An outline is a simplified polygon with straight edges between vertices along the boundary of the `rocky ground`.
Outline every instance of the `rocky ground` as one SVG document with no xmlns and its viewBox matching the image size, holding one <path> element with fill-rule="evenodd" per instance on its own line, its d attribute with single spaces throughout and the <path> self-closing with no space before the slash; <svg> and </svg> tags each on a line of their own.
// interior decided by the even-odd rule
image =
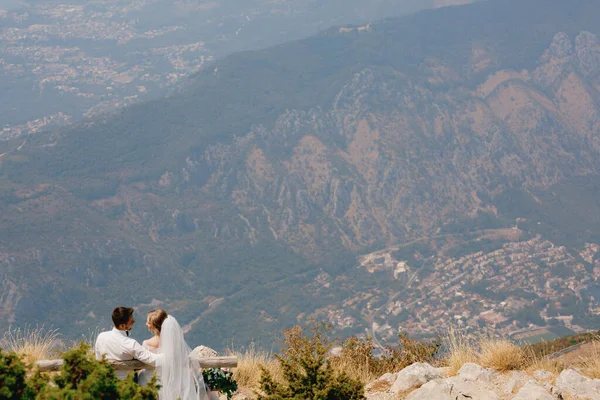
<svg viewBox="0 0 600 400">
<path fill-rule="evenodd" d="M 505 373 L 500 373 L 491 369 L 487 369 L 473 363 L 465 363 L 456 376 L 446 377 L 446 368 L 435 368 L 425 363 L 416 363 L 395 374 L 386 374 L 366 387 L 367 391 L 366 396 L 369 400 L 379 399 L 384 400 L 398 399 L 415 400 L 443 400 L 472 399 L 501 400 L 554 400 L 561 399 L 584 400 L 600 400 L 600 379 L 591 379 L 582 375 L 574 369 L 567 369 L 556 375 L 546 370 L 537 370 L 530 374 L 523 371 L 512 371 Z"/>
<path fill-rule="evenodd" d="M 502 372 L 470 362 L 464 363 L 457 372 L 453 372 L 450 367 L 435 367 L 428 363 L 418 362 L 394 373 L 387 373 L 365 386 L 365 400 L 549 400 L 600 400 L 600 379 L 594 379 L 584 375 L 596 376 L 597 343 L 593 342 L 584 343 L 578 346 L 571 346 L 567 353 L 556 352 L 538 361 L 537 368 L 530 366 L 523 370 L 511 370 Z M 256 392 L 253 388 L 241 387 L 234 395 L 232 400 L 245 400 L 256 399 Z M 202 347 L 194 350 L 204 356 L 216 356 L 216 351 Z M 498 352 L 496 356 L 498 360 L 507 361 L 507 358 Z M 562 370 L 557 370 L 555 366 L 561 366 Z M 221 395 L 220 399 L 224 400 L 227 396 Z M 545 370 L 543 365 L 554 371 Z"/>
<path fill-rule="evenodd" d="M 558 374 L 543 370 L 537 370 L 530 374 L 523 371 L 511 371 L 502 373 L 471 363 L 465 363 L 456 376 L 447 377 L 445 368 L 436 368 L 426 363 L 416 363 L 398 372 L 386 374 L 367 386 L 365 395 L 367 400 L 539 400 L 600 400 L 600 379 L 591 379 L 582 375 L 574 369 L 567 369 Z M 253 391 L 241 390 L 232 397 L 239 400 L 256 398 Z"/>
</svg>

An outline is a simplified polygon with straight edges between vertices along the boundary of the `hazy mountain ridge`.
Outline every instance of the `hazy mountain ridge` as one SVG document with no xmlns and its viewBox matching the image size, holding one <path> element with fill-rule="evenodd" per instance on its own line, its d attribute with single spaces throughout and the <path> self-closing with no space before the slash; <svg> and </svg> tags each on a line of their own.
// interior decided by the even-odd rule
<svg viewBox="0 0 600 400">
<path fill-rule="evenodd" d="M 195 77 L 180 93 L 50 135 L 29 137 L 21 149 L 2 156 L 2 270 L 2 320 L 20 322 L 33 319 L 52 322 L 74 333 L 107 313 L 115 301 L 139 305 L 160 298 L 187 323 L 203 313 L 212 299 L 225 298 L 225 302 L 193 328 L 194 338 L 211 333 L 210 343 L 221 345 L 230 337 L 250 339 L 258 332 L 270 332 L 347 297 L 347 291 L 363 290 L 353 279 L 372 285 L 376 277 L 355 276 L 356 254 L 436 234 L 448 226 L 489 214 L 505 225 L 529 211 L 549 204 L 557 185 L 581 176 L 598 174 L 599 51 L 595 16 L 599 11 L 597 2 L 580 0 L 574 3 L 538 0 L 529 2 L 498 1 L 419 14 L 413 17 L 374 23 L 367 29 L 340 32 L 337 28 L 306 40 L 227 58 Z M 309 291 L 322 269 L 337 278 L 330 290 Z M 484 27 L 465 26 L 462 21 L 477 15 L 488 22 Z M 527 201 L 507 203 L 511 190 L 522 191 Z M 575 11 L 565 18 L 565 7 Z M 516 24 L 507 35 L 507 24 Z"/>
<path fill-rule="evenodd" d="M 564 32 L 557 34 L 550 48 L 541 59 L 539 67 L 532 71 L 496 70 L 474 91 L 458 86 L 459 74 L 446 66 L 435 65 L 427 69 L 424 77 L 433 88 L 402 75 L 400 71 L 381 71 L 373 67 L 363 70 L 344 86 L 328 113 L 318 109 L 306 112 L 290 111 L 280 116 L 272 129 L 257 128 L 225 149 L 220 145 L 209 148 L 202 157 L 215 172 L 207 184 L 206 191 L 217 193 L 238 205 L 245 214 L 259 213 L 276 238 L 287 240 L 294 246 L 310 251 L 340 239 L 346 248 L 356 250 L 380 241 L 385 243 L 432 234 L 443 224 L 457 215 L 474 215 L 482 211 L 496 211 L 488 200 L 505 188 L 516 184 L 528 188 L 546 189 L 565 178 L 598 172 L 598 72 L 600 48 L 595 35 L 584 31 L 572 42 Z M 441 69 L 446 76 L 455 77 L 455 86 L 449 90 L 436 90 L 434 82 L 446 83 L 438 74 Z M 246 160 L 241 168 L 240 156 Z"/>
<path fill-rule="evenodd" d="M 0 110 L 0 145 L 6 145 L 6 141 L 116 110 L 132 103 L 161 96 L 181 79 L 198 71 L 206 63 L 237 51 L 250 50 L 312 35 L 330 26 L 359 23 L 394 15 L 404 15 L 422 9 L 451 5 L 457 1 L 409 0 L 359 0 L 319 2 L 303 1 L 224 0 L 205 2 L 171 0 L 101 1 L 86 4 L 79 2 L 57 0 L 24 2 L 0 0 L 0 23 L 4 29 L 0 32 Z"/>
</svg>

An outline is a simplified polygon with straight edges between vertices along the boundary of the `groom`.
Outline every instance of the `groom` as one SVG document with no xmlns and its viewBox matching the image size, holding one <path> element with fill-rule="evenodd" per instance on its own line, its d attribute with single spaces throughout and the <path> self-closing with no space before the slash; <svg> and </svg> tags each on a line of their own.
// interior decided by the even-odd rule
<svg viewBox="0 0 600 400">
<path fill-rule="evenodd" d="M 112 319 L 114 326 L 112 330 L 100 333 L 95 344 L 95 354 L 97 359 L 101 359 L 104 354 L 107 360 L 116 360 L 123 361 L 135 359 L 152 366 L 156 364 L 157 355 L 149 351 L 143 347 L 135 340 L 129 337 L 129 332 L 133 326 L 135 321 L 133 315 L 134 309 L 126 307 L 118 307 L 113 310 Z M 117 370 L 115 375 L 120 379 L 125 379 L 129 371 Z"/>
</svg>

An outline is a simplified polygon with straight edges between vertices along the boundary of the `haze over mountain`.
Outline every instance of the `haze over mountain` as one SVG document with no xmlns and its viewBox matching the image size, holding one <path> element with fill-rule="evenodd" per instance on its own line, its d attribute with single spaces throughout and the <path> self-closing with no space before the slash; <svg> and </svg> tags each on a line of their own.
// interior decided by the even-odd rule
<svg viewBox="0 0 600 400">
<path fill-rule="evenodd" d="M 332 26 L 367 22 L 374 19 L 405 14 L 419 10 L 465 2 L 461 0 L 440 1 L 436 0 L 353 0 L 318 2 L 307 0 L 282 1 L 246 0 L 224 0 L 205 2 L 182 0 L 101 0 L 92 2 L 63 0 L 39 0 L 33 1 L 1 0 L 0 8 L 0 140 L 17 137 L 78 121 L 83 117 L 93 117 L 142 100 L 162 96 L 183 78 L 198 71 L 205 63 L 237 51 L 250 50 L 305 37 Z"/>
<path fill-rule="evenodd" d="M 570 315 L 569 330 L 597 325 L 600 236 L 599 189 L 600 34 L 597 22 L 600 4 L 592 0 L 495 0 L 459 7 L 446 8 L 354 27 L 331 28 L 311 38 L 223 58 L 191 78 L 175 94 L 46 135 L 29 135 L 19 146 L 1 155 L 0 320 L 3 326 L 34 321 L 57 325 L 65 335 L 76 336 L 94 323 L 106 324 L 111 309 L 117 303 L 137 305 L 143 311 L 161 303 L 188 325 L 190 341 L 221 347 L 231 343 L 271 343 L 271 334 L 290 324 L 321 318 L 331 320 L 341 334 L 369 329 L 385 337 L 408 325 L 421 335 L 454 323 L 475 330 L 494 313 L 493 327 L 519 330 L 532 321 L 540 328 Z"/>
</svg>

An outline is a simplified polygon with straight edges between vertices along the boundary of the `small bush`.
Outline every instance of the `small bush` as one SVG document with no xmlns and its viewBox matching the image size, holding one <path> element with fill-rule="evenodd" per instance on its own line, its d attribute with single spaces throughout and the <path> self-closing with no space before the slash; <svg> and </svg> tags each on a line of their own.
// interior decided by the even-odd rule
<svg viewBox="0 0 600 400">
<path fill-rule="evenodd" d="M 274 355 L 280 362 L 284 379 L 283 383 L 275 382 L 268 370 L 262 368 L 261 388 L 263 393 L 258 395 L 260 400 L 284 400 L 288 399 L 317 400 L 355 400 L 364 399 L 362 383 L 343 373 L 336 373 L 327 359 L 327 355 L 333 344 L 327 337 L 326 332 L 330 329 L 322 325 L 316 325 L 311 329 L 309 337 L 305 335 L 305 330 L 298 326 L 289 329 L 284 332 L 284 342 L 281 355 Z"/>
<path fill-rule="evenodd" d="M 434 339 L 429 341 L 422 341 L 411 338 L 402 333 L 398 335 L 399 342 L 397 347 L 385 347 L 389 354 L 382 359 L 386 365 L 386 370 L 392 370 L 396 372 L 416 362 L 426 362 L 432 364 L 436 364 L 438 360 L 437 356 L 442 342 L 438 339 Z"/>
<path fill-rule="evenodd" d="M 13 352 L 21 355 L 26 363 L 32 363 L 39 360 L 46 359 L 50 359 L 57 355 L 56 346 L 59 339 L 59 334 L 57 330 L 48 330 L 43 327 L 38 326 L 34 328 L 26 326 L 24 329 L 19 328 L 15 329 L 10 329 L 0 337 L 0 347 L 8 352 Z"/>
<path fill-rule="evenodd" d="M 581 369 L 584 375 L 593 378 L 600 379 L 600 342 L 592 342 L 592 349 L 588 357 L 581 360 Z"/>
<path fill-rule="evenodd" d="M 553 372 L 560 371 L 562 367 L 560 362 L 548 360 L 545 356 L 540 356 L 532 349 L 530 345 L 520 346 L 507 338 L 500 338 L 489 335 L 482 335 L 475 339 L 470 340 L 454 331 L 450 331 L 445 341 L 445 346 L 448 351 L 444 359 L 444 364 L 449 367 L 448 375 L 455 375 L 464 363 L 471 362 L 476 363 L 484 367 L 493 369 L 497 371 L 522 370 L 527 369 L 532 371 L 536 369 L 545 369 Z"/>
<path fill-rule="evenodd" d="M 60 374 L 54 380 L 58 387 L 63 388 L 77 388 L 86 381 L 89 376 L 98 369 L 105 369 L 104 367 L 110 367 L 104 362 L 99 362 L 87 356 L 88 349 L 87 345 L 81 344 L 80 346 L 67 352 L 63 356 L 64 363 Z"/>
<path fill-rule="evenodd" d="M 544 370 L 549 372 L 556 376 L 560 374 L 566 368 L 565 364 L 562 360 L 556 359 L 549 359 L 545 357 L 539 358 L 536 356 L 531 356 L 533 357 L 525 368 L 526 372 L 533 376 L 534 371 L 540 370 Z"/>
<path fill-rule="evenodd" d="M 26 370 L 25 365 L 19 356 L 14 353 L 4 354 L 0 348 L 0 398 L 9 400 L 14 399 L 21 399 L 24 394 L 26 386 Z"/>
<path fill-rule="evenodd" d="M 384 367 L 380 361 L 374 357 L 373 352 L 375 348 L 371 339 L 362 339 L 352 336 L 343 342 L 339 354 L 331 357 L 330 361 L 334 369 L 339 372 L 344 372 L 354 379 L 360 380 L 364 385 L 376 379 L 383 374 Z"/>
<path fill-rule="evenodd" d="M 482 366 L 499 371 L 504 371 L 520 369 L 526 366 L 528 361 L 525 350 L 508 339 L 500 338 L 482 338 L 480 344 L 480 352 L 479 361 Z"/>
<path fill-rule="evenodd" d="M 235 392 L 238 390 L 238 385 L 234 378 L 233 373 L 219 368 L 210 368 L 202 371 L 203 377 L 204 382 L 209 386 L 211 390 L 220 392 L 225 394 L 228 400 L 230 400 Z"/>
<path fill-rule="evenodd" d="M 37 370 L 27 378 L 26 373 L 26 365 L 16 353 L 3 354 L 0 349 L 0 399 L 23 399 L 27 400 L 40 399 L 104 399 L 111 400 L 120 399 L 143 400 L 156 400 L 158 396 L 158 389 L 155 378 L 146 386 L 139 386 L 133 382 L 133 374 L 126 380 L 121 381 L 116 376 L 113 369 L 105 360 L 99 361 L 89 357 L 89 346 L 82 344 L 77 348 L 66 352 L 63 357 L 64 362 L 63 367 L 59 374 L 51 381 L 48 375 L 43 375 Z"/>
<path fill-rule="evenodd" d="M 371 339 L 361 339 L 352 337 L 343 342 L 340 354 L 331 358 L 331 362 L 335 370 L 343 371 L 353 378 L 361 381 L 365 384 L 370 382 L 388 372 L 397 372 L 416 362 L 426 362 L 434 365 L 439 361 L 437 357 L 440 346 L 440 340 L 421 341 L 410 338 L 401 332 L 398 336 L 398 344 L 394 346 L 387 346 L 382 349 L 383 354 L 380 358 L 373 355 L 375 348 Z"/>
<path fill-rule="evenodd" d="M 133 376 L 131 373 L 126 380 L 118 380 L 119 399 L 144 400 L 154 400 L 158 399 L 158 388 L 157 379 L 154 375 L 146 386 L 141 386 L 134 382 Z"/>
<path fill-rule="evenodd" d="M 445 346 L 448 352 L 445 359 L 445 363 L 449 368 L 448 375 L 452 376 L 457 374 L 457 373 L 464 364 L 471 362 L 476 363 L 478 355 L 474 348 L 473 343 L 468 340 L 465 336 L 453 330 L 450 330 L 445 340 Z"/>
<path fill-rule="evenodd" d="M 283 380 L 281 368 L 279 363 L 270 352 L 257 350 L 253 344 L 244 351 L 233 351 L 232 354 L 238 357 L 238 363 L 237 367 L 233 369 L 234 378 L 240 387 L 259 389 L 261 380 L 261 367 L 267 369 L 274 380 L 280 382 Z"/>
</svg>

